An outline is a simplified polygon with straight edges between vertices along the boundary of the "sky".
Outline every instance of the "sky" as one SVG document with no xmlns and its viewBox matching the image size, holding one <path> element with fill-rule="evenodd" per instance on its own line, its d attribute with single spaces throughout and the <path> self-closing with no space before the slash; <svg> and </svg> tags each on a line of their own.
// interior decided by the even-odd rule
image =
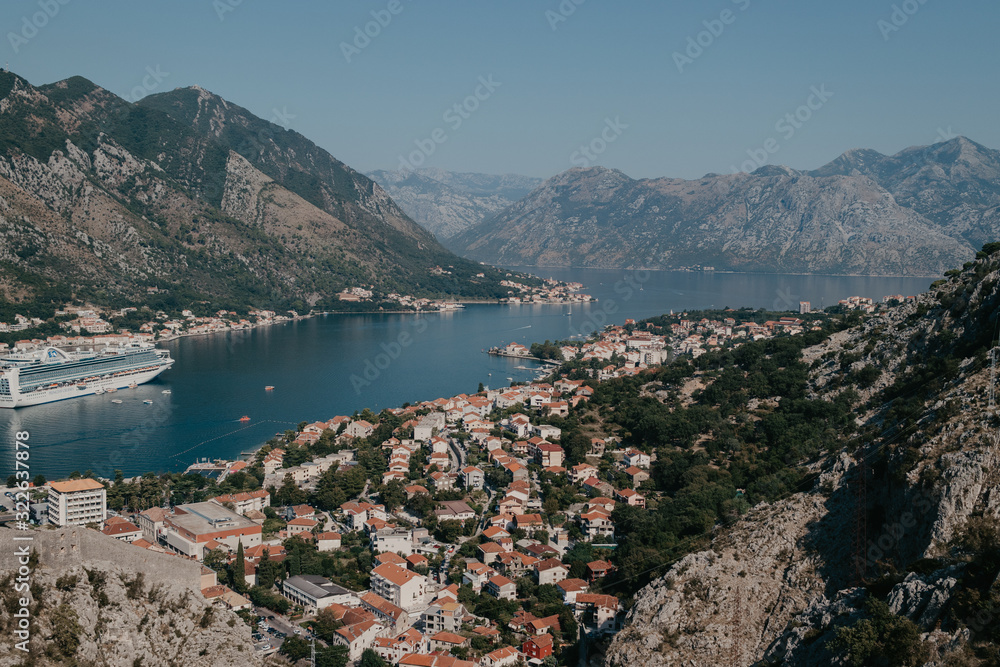
<svg viewBox="0 0 1000 667">
<path fill-rule="evenodd" d="M 80 75 L 127 99 L 196 84 L 309 138 L 357 170 L 436 167 L 454 171 L 552 176 L 575 166 L 604 165 L 637 178 L 668 177 L 691 178 L 776 164 L 813 170 L 852 148 L 872 148 L 888 154 L 961 134 L 990 148 L 1000 148 L 1000 88 L 996 84 L 1000 53 L 996 43 L 1000 4 L 986 0 L 837 0 L 707 0 L 501 0 L 473 2 L 454 0 L 306 0 L 299 2 L 252 0 L 101 1 L 67 0 L 5 0 L 0 4 L 1 62 L 36 85 Z"/>
</svg>

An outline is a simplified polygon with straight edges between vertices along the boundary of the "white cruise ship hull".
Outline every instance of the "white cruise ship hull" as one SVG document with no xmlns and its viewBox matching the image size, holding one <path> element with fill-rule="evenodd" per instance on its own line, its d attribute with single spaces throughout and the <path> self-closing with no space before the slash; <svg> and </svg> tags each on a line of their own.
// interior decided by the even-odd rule
<svg viewBox="0 0 1000 667">
<path fill-rule="evenodd" d="M 13 398 L 0 397 L 0 408 L 11 408 L 24 407 L 48 403 L 95 394 L 98 389 L 106 391 L 110 388 L 119 389 L 126 389 L 131 383 L 143 384 L 153 379 L 170 366 L 166 365 L 159 368 L 127 376 L 89 381 L 83 389 L 75 385 L 50 389 L 43 389 L 25 394 L 20 394 Z"/>
<path fill-rule="evenodd" d="M 105 350 L 98 354 L 72 356 L 51 347 L 42 351 L 8 356 L 0 368 L 0 408 L 15 408 L 43 404 L 135 386 L 152 380 L 174 363 L 167 352 L 155 350 L 151 345 Z"/>
</svg>

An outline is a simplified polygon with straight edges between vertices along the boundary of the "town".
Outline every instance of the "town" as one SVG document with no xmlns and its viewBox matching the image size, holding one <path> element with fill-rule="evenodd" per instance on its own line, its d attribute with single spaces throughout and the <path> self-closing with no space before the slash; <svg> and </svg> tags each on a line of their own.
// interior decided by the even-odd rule
<svg viewBox="0 0 1000 667">
<path fill-rule="evenodd" d="M 713 350 L 819 329 L 826 315 L 801 308 L 799 318 L 746 309 L 672 315 L 609 326 L 588 341 L 504 346 L 511 356 L 539 355 L 562 362 L 544 379 L 383 410 L 302 423 L 272 439 L 244 461 L 199 461 L 166 483 L 152 473 L 132 479 L 99 480 L 78 473 L 63 481 L 33 480 L 31 514 L 36 523 L 56 526 L 83 525 L 135 546 L 203 563 L 200 587 L 205 597 L 238 614 L 253 627 L 254 650 L 261 656 L 279 652 L 294 661 L 309 654 L 311 641 L 324 649 L 338 646 L 350 662 L 371 654 L 390 664 L 417 667 L 501 667 L 524 662 L 537 665 L 576 664 L 582 642 L 599 644 L 619 631 L 629 601 L 615 592 L 616 519 L 626 507 L 641 512 L 666 500 L 650 480 L 657 454 L 626 445 L 617 434 L 583 430 L 573 421 L 604 381 L 648 372 L 681 357 L 693 360 Z"/>
</svg>

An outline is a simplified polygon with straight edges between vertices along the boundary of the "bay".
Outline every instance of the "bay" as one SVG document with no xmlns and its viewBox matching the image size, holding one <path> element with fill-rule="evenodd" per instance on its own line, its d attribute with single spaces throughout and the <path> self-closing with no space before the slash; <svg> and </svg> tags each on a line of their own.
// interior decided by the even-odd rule
<svg viewBox="0 0 1000 667">
<path fill-rule="evenodd" d="M 799 301 L 810 301 L 815 309 L 855 294 L 879 299 L 886 294 L 912 295 L 926 290 L 932 279 L 681 272 L 523 268 L 537 275 L 585 284 L 584 292 L 599 298 L 596 303 L 564 305 L 546 304 L 508 306 L 473 304 L 452 313 L 328 315 L 251 330 L 181 338 L 164 344 L 177 363 L 152 383 L 111 395 L 91 396 L 45 405 L 0 411 L 0 467 L 14 472 L 14 433 L 30 432 L 30 472 L 55 480 L 75 470 L 110 475 L 118 468 L 127 476 L 148 472 L 180 471 L 199 458 L 233 458 L 302 421 L 324 420 L 368 408 L 374 410 L 477 390 L 479 382 L 494 387 L 534 377 L 534 362 L 487 356 L 485 350 L 494 345 L 563 339 L 590 333 L 606 324 L 695 308 L 743 307 L 797 310 Z"/>
</svg>

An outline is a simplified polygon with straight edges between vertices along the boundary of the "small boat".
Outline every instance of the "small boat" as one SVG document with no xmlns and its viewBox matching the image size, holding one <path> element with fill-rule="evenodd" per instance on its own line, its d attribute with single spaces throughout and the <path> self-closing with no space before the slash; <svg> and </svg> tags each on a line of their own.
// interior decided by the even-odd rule
<svg viewBox="0 0 1000 667">
<path fill-rule="evenodd" d="M 99 388 L 95 390 L 94 394 L 97 395 L 101 395 L 105 393 L 105 390 L 100 388 Z"/>
<path fill-rule="evenodd" d="M 250 417 L 245 415 L 238 420 L 241 422 L 248 422 L 250 421 Z"/>
<path fill-rule="evenodd" d="M 113 399 L 111 402 L 114 404 L 122 404 L 123 401 L 120 399 Z"/>
<path fill-rule="evenodd" d="M 161 393 L 167 395 L 172 393 L 173 392 L 169 389 L 166 389 L 161 391 Z"/>
<path fill-rule="evenodd" d="M 131 382 L 128 386 L 128 388 L 133 389 L 137 388 L 138 387 L 137 383 L 133 382 Z"/>
<path fill-rule="evenodd" d="M 110 387 L 105 391 L 108 393 L 113 393 L 117 392 L 117 388 L 115 387 Z"/>
<path fill-rule="evenodd" d="M 149 405 L 153 404 L 153 401 L 149 399 L 145 399 L 144 401 L 143 399 L 143 403 Z"/>
<path fill-rule="evenodd" d="M 87 385 L 84 383 L 79 383 L 75 385 L 77 389 L 82 391 L 87 389 Z"/>
<path fill-rule="evenodd" d="M 265 391 L 272 391 L 274 390 L 274 386 L 268 385 L 269 386 L 265 386 Z"/>
</svg>

